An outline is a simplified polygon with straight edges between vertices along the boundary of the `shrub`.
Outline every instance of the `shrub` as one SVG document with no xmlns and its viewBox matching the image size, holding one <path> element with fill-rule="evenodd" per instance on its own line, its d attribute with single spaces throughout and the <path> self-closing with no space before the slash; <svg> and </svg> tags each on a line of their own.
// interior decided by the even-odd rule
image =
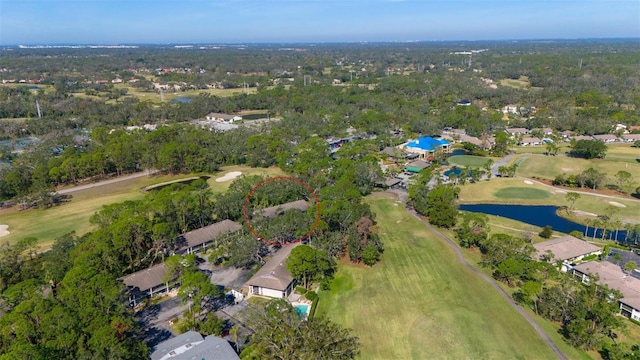
<svg viewBox="0 0 640 360">
<path fill-rule="evenodd" d="M 576 238 L 583 239 L 583 233 L 581 231 L 575 230 L 573 231 L 572 231 L 568 234 Z"/>
<path fill-rule="evenodd" d="M 296 293 L 304 295 L 307 291 L 307 289 L 301 286 L 297 286 L 295 289 L 295 291 Z"/>
<path fill-rule="evenodd" d="M 380 253 L 378 249 L 373 245 L 372 244 L 368 244 L 364 247 L 362 255 L 362 260 L 366 265 L 371 266 L 378 262 L 380 258 Z"/>
<path fill-rule="evenodd" d="M 317 293 L 313 291 L 308 291 L 305 296 L 308 300 L 315 301 L 318 297 Z"/>
<path fill-rule="evenodd" d="M 548 239 L 552 236 L 553 232 L 553 230 L 551 226 L 548 225 L 543 228 L 543 229 L 539 234 L 539 236 L 544 237 L 542 238 Z"/>
</svg>

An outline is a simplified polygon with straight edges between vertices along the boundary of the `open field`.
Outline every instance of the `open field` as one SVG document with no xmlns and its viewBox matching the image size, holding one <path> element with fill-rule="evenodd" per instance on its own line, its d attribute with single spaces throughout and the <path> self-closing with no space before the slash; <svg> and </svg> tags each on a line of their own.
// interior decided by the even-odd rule
<svg viewBox="0 0 640 360">
<path fill-rule="evenodd" d="M 164 94 L 165 101 L 170 101 L 177 98 L 188 97 L 195 97 L 202 93 L 206 93 L 210 95 L 222 97 L 228 97 L 245 92 L 242 88 L 235 88 L 233 89 L 201 89 L 178 92 L 166 91 Z M 141 91 L 140 89 L 129 86 L 126 84 L 117 84 L 113 87 L 117 89 L 124 88 L 128 88 L 128 95 L 136 96 L 141 100 L 148 100 L 160 102 L 161 100 L 161 96 L 159 92 L 158 93 L 149 91 Z M 257 92 L 257 88 L 248 88 L 245 93 L 253 94 Z"/>
<path fill-rule="evenodd" d="M 542 185 L 538 183 L 526 184 L 522 178 L 493 178 L 489 181 L 483 181 L 473 184 L 468 183 L 462 186 L 459 197 L 459 201 L 463 203 L 498 203 L 532 205 L 546 205 L 567 206 L 568 202 L 565 199 L 565 194 L 550 187 Z M 623 222 L 638 223 L 640 219 L 637 214 L 640 214 L 640 201 L 631 199 L 614 199 L 581 193 L 581 197 L 576 201 L 575 210 L 602 215 L 606 207 L 609 206 L 611 201 L 622 204 L 626 207 L 618 207 L 618 213 L 616 214 Z M 525 187 L 534 191 L 540 195 L 536 198 L 532 197 L 524 198 L 512 193 L 512 197 L 508 197 L 504 196 L 504 189 Z M 549 193 L 547 197 L 541 198 L 543 192 Z M 581 191 L 578 187 L 575 191 Z M 580 220 L 579 217 L 574 220 Z"/>
<path fill-rule="evenodd" d="M 601 172 L 606 173 L 609 178 L 613 178 L 616 173 L 621 170 L 627 171 L 631 173 L 636 183 L 640 182 L 640 163 L 631 156 L 624 157 L 621 154 L 616 157 L 601 159 L 593 159 L 589 160 L 564 156 L 550 156 L 531 154 L 524 154 L 513 157 L 516 159 L 526 159 L 520 162 L 516 172 L 518 176 L 531 177 L 535 176 L 552 180 L 559 174 L 578 174 L 591 167 Z M 640 159 L 640 150 L 637 155 Z"/>
<path fill-rule="evenodd" d="M 482 167 L 490 159 L 486 157 L 467 155 L 456 155 L 448 158 L 447 160 L 450 164 L 455 165 L 467 167 L 471 166 L 472 167 Z"/>
<path fill-rule="evenodd" d="M 357 267 L 346 264 L 340 266 L 330 291 L 321 292 L 318 312 L 329 317 L 341 325 L 352 328 L 360 339 L 363 359 L 407 359 L 411 358 L 490 359 L 554 359 L 553 352 L 517 312 L 493 289 L 467 268 L 452 259 L 454 255 L 453 251 L 407 212 L 402 205 L 389 198 L 369 198 L 368 200 L 378 217 L 380 234 L 385 244 L 385 252 L 381 262 L 372 268 Z"/>
<path fill-rule="evenodd" d="M 530 86 L 531 85 L 529 80 L 527 76 L 520 76 L 519 79 L 504 79 L 500 80 L 499 85 L 512 87 L 518 89 L 523 89 Z"/>
<path fill-rule="evenodd" d="M 88 219 L 104 205 L 143 198 L 145 194 L 141 191 L 146 186 L 189 177 L 192 175 L 164 175 L 160 176 L 147 176 L 73 192 L 71 201 L 62 205 L 48 209 L 32 209 L 24 211 L 19 211 L 15 209 L 0 209 L 0 224 L 8 225 L 10 234 L 1 238 L 1 242 L 9 241 L 11 243 L 26 237 L 34 237 L 39 238 L 41 249 L 48 248 L 57 237 L 74 230 L 79 236 L 93 229 Z M 279 168 L 251 168 L 244 166 L 230 166 L 213 175 L 208 182 L 214 194 L 225 191 L 232 181 L 222 182 L 215 182 L 215 179 L 233 171 L 238 171 L 248 175 L 258 174 L 272 176 L 285 175 Z"/>
</svg>

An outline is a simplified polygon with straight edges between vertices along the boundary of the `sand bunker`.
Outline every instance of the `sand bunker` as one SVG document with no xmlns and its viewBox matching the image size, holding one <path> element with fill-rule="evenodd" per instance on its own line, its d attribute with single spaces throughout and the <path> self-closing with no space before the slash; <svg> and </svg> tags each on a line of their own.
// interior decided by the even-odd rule
<svg viewBox="0 0 640 360">
<path fill-rule="evenodd" d="M 530 185 L 534 184 L 533 183 L 532 181 L 528 180 L 524 180 L 524 183 Z"/>
<path fill-rule="evenodd" d="M 559 194 L 565 194 L 568 192 L 564 190 L 556 190 L 555 192 Z"/>
<path fill-rule="evenodd" d="M 618 202 L 613 201 L 609 201 L 609 205 L 610 204 L 617 207 L 626 208 L 626 205 Z"/>
<path fill-rule="evenodd" d="M 0 225 L 0 237 L 2 237 L 10 234 L 10 232 L 8 230 L 8 225 Z"/>
<path fill-rule="evenodd" d="M 574 210 L 574 213 L 577 214 L 585 216 L 589 216 L 596 217 L 599 215 L 592 213 L 579 210 Z"/>
<path fill-rule="evenodd" d="M 227 181 L 232 180 L 242 175 L 242 173 L 238 171 L 232 171 L 234 172 L 230 172 L 221 177 L 218 178 L 214 181 L 219 182 L 223 182 Z"/>
</svg>

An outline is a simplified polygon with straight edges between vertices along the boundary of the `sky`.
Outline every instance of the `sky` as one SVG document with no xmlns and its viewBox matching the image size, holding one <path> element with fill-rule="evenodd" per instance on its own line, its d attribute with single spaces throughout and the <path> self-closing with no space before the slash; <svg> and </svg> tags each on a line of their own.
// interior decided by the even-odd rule
<svg viewBox="0 0 640 360">
<path fill-rule="evenodd" d="M 0 0 L 0 45 L 66 44 L 195 44 L 293 42 L 357 42 L 539 39 L 612 38 L 640 38 L 640 0 L 557 0 L 547 1 L 513 0 L 483 1 L 475 0 L 232 0 L 100 0 L 66 1 L 42 0 Z"/>
</svg>

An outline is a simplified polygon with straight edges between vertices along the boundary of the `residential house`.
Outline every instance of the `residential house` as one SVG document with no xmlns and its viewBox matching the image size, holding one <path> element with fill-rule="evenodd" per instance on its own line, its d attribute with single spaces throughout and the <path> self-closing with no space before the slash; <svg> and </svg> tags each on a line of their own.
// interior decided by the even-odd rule
<svg viewBox="0 0 640 360">
<path fill-rule="evenodd" d="M 279 205 L 253 211 L 254 213 L 267 218 L 274 218 L 283 214 L 287 211 L 292 210 L 297 210 L 303 212 L 307 210 L 309 206 L 308 202 L 304 200 L 299 200 L 287 203 Z"/>
<path fill-rule="evenodd" d="M 598 283 L 607 285 L 611 289 L 619 290 L 623 297 L 619 300 L 621 313 L 626 316 L 636 320 L 640 321 L 640 280 L 623 272 L 619 266 L 606 261 L 600 262 L 588 261 L 573 267 L 573 274 L 576 278 L 585 283 L 589 283 L 590 276 L 596 275 L 598 278 Z"/>
<path fill-rule="evenodd" d="M 573 138 L 572 139 L 576 141 L 585 140 L 593 140 L 595 139 L 591 136 L 585 135 L 581 135 L 577 136 L 573 136 Z"/>
<path fill-rule="evenodd" d="M 162 342 L 155 346 L 150 356 L 150 360 L 190 360 L 194 359 L 201 360 L 238 360 L 240 359 L 228 341 L 218 337 L 211 335 L 204 338 L 201 334 L 194 331 L 189 331 L 178 336 Z"/>
<path fill-rule="evenodd" d="M 621 138 L 623 142 L 630 142 L 632 143 L 640 140 L 640 134 L 624 134 L 626 135 L 622 135 Z"/>
<path fill-rule="evenodd" d="M 611 143 L 616 142 L 618 141 L 618 137 L 616 135 L 610 134 L 603 134 L 599 135 L 594 135 L 593 138 L 599 141 L 601 141 L 605 143 Z"/>
<path fill-rule="evenodd" d="M 213 112 L 206 115 L 206 120 L 211 121 L 215 121 L 222 122 L 231 123 L 242 120 L 242 117 L 233 115 L 218 113 L 213 113 Z"/>
<path fill-rule="evenodd" d="M 404 148 L 406 152 L 411 153 L 418 154 L 420 159 L 432 160 L 434 154 L 436 150 L 441 150 L 445 153 L 449 151 L 450 147 L 450 142 L 442 138 L 438 139 L 427 136 L 426 137 L 422 137 L 404 144 Z"/>
<path fill-rule="evenodd" d="M 191 254 L 201 249 L 203 250 L 219 236 L 225 233 L 237 231 L 243 227 L 239 223 L 229 220 L 224 220 L 180 235 L 177 239 L 178 247 L 177 254 Z"/>
<path fill-rule="evenodd" d="M 522 139 L 518 141 L 518 145 L 523 146 L 529 146 L 540 145 L 542 144 L 542 140 L 538 138 L 532 137 L 525 137 L 527 138 L 522 138 Z"/>
<path fill-rule="evenodd" d="M 512 104 L 508 104 L 502 108 L 502 113 L 505 114 L 518 114 L 518 109 L 517 105 Z"/>
<path fill-rule="evenodd" d="M 249 295 L 258 295 L 275 298 L 287 298 L 293 290 L 296 282 L 286 268 L 286 261 L 292 249 L 299 244 L 294 244 L 281 247 L 256 273 L 255 275 L 248 280 L 244 286 Z"/>
<path fill-rule="evenodd" d="M 379 181 L 376 182 L 376 186 L 377 186 L 384 189 L 397 189 L 401 188 L 402 184 L 402 179 L 397 178 L 393 177 L 394 178 L 387 178 L 383 180 Z"/>
<path fill-rule="evenodd" d="M 165 282 L 164 279 L 167 273 L 164 264 L 158 264 L 146 269 L 130 274 L 119 279 L 127 286 L 127 291 L 129 303 L 132 307 L 135 307 L 141 303 L 147 297 L 151 298 L 155 295 L 159 296 L 167 293 L 171 290 L 173 283 L 172 281 Z"/>
<path fill-rule="evenodd" d="M 568 139 L 574 135 L 572 131 L 568 130 L 566 130 L 561 132 L 561 136 L 566 139 Z"/>
<path fill-rule="evenodd" d="M 572 268 L 572 264 L 583 259 L 585 257 L 591 255 L 598 255 L 602 253 L 602 248 L 572 236 L 568 235 L 539 243 L 533 245 L 536 251 L 536 257 L 541 260 L 547 258 L 549 262 L 555 263 L 557 261 L 562 261 L 561 271 L 566 272 Z"/>
<path fill-rule="evenodd" d="M 514 127 L 516 128 L 508 128 L 504 130 L 513 138 L 516 136 L 522 135 L 526 135 L 530 134 L 530 131 L 528 129 L 519 127 Z"/>
</svg>

